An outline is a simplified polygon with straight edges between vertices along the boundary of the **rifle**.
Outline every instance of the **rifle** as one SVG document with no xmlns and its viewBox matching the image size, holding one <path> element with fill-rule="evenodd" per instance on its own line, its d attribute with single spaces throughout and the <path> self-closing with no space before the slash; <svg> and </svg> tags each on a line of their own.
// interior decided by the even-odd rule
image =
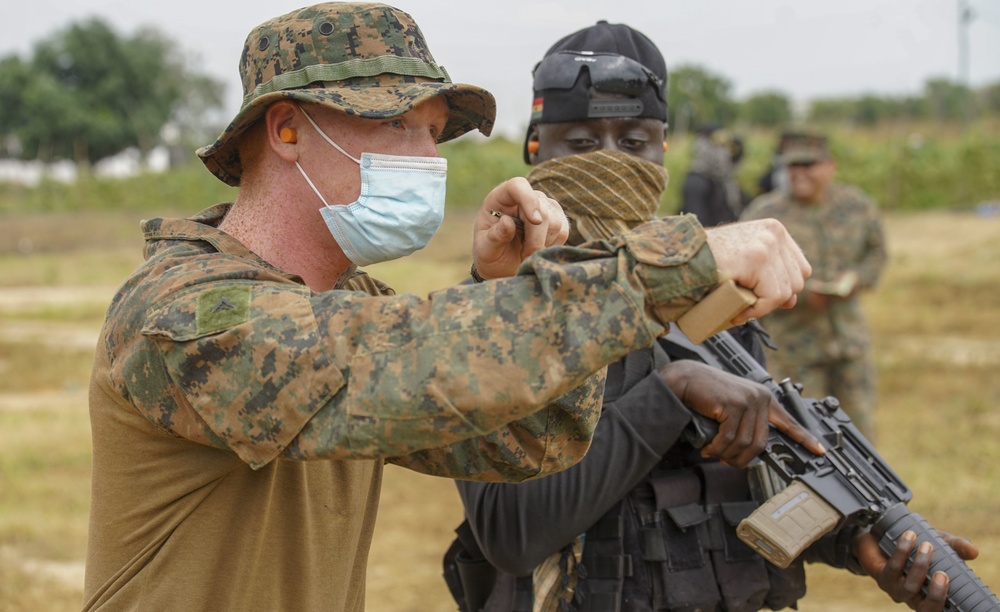
<svg viewBox="0 0 1000 612">
<path fill-rule="evenodd" d="M 818 457 L 771 425 L 765 450 L 750 468 L 755 497 L 767 500 L 751 515 L 738 524 L 737 534 L 745 543 L 775 565 L 785 568 L 809 545 L 827 533 L 854 524 L 870 528 L 884 554 L 891 555 L 904 531 L 911 530 L 917 535 L 917 545 L 927 540 L 935 547 L 927 579 L 936 571 L 945 571 L 950 580 L 945 610 L 949 612 L 1000 612 L 1000 600 L 920 515 L 910 512 L 906 505 L 912 499 L 912 492 L 860 432 L 833 396 L 820 400 L 801 397 L 801 387 L 786 379 L 778 383 L 730 334 L 722 333 L 706 338 L 700 345 L 693 342 L 674 324 L 669 334 L 662 339 L 670 356 L 694 359 L 766 386 L 789 413 L 827 447 L 827 453 Z M 703 447 L 718 431 L 714 421 L 693 413 L 693 422 L 684 435 L 694 447 Z M 905 568 L 912 564 L 912 555 Z"/>
</svg>

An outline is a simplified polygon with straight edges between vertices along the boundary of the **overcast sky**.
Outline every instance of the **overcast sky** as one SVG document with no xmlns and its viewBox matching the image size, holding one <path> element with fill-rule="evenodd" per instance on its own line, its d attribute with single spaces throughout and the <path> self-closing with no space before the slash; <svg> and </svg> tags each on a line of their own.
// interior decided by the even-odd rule
<svg viewBox="0 0 1000 612">
<path fill-rule="evenodd" d="M 934 77 L 960 78 L 958 12 L 964 1 L 974 14 L 967 28 L 969 85 L 976 86 L 1000 81 L 1000 0 L 398 0 L 390 3 L 412 14 L 425 35 L 436 60 L 447 68 L 454 80 L 482 85 L 496 95 L 498 108 L 497 132 L 520 137 L 530 111 L 531 69 L 556 39 L 600 20 L 631 25 L 648 35 L 664 53 L 668 68 L 693 62 L 731 81 L 736 98 L 775 88 L 800 101 L 812 98 L 870 93 L 893 95 L 921 93 L 925 80 Z M 227 83 L 227 120 L 236 113 L 242 96 L 237 63 L 248 31 L 261 22 L 305 5 L 304 0 L 169 0 L 161 3 L 130 0 L 0 0 L 5 33 L 0 38 L 0 55 L 29 54 L 34 43 L 73 22 L 94 15 L 105 19 L 122 35 L 132 35 L 139 26 L 154 26 L 179 44 L 186 55 L 196 58 L 198 69 Z"/>
</svg>

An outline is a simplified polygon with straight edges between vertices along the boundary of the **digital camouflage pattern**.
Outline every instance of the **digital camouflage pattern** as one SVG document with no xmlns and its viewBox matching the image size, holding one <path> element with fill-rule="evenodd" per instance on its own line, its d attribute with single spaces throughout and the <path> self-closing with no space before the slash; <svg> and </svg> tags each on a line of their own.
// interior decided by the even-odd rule
<svg viewBox="0 0 1000 612">
<path fill-rule="evenodd" d="M 761 321 L 780 349 L 768 355 L 769 368 L 778 377 L 789 377 L 804 384 L 804 394 L 813 397 L 835 395 L 867 436 L 873 434 L 871 413 L 874 408 L 874 370 L 870 354 L 870 333 L 856 292 L 851 298 L 831 300 L 827 310 L 811 309 L 803 293 L 793 309 L 777 309 Z M 860 291 L 875 288 L 887 260 L 887 253 L 882 225 L 877 208 L 868 197 L 856 188 L 834 183 L 829 186 L 827 196 L 817 205 L 805 205 L 779 190 L 761 196 L 752 202 L 740 219 L 775 218 L 782 222 L 802 249 L 814 271 L 806 289 L 818 283 L 830 283 L 847 271 L 856 272 Z"/>
<path fill-rule="evenodd" d="M 398 294 L 363 273 L 348 274 L 339 289 L 314 294 L 296 277 L 276 269 L 216 228 L 230 205 L 218 205 L 190 220 L 158 219 L 144 222 L 146 262 L 123 284 L 110 305 L 95 358 L 90 401 L 94 449 L 93 488 L 84 609 L 364 609 L 364 572 L 374 524 L 383 461 L 435 475 L 485 480 L 525 480 L 568 467 L 585 454 L 601 411 L 604 366 L 652 340 L 719 282 L 703 230 L 691 217 L 651 222 L 622 237 L 581 248 L 548 248 L 527 259 L 516 277 L 443 289 L 424 298 Z"/>
<path fill-rule="evenodd" d="M 431 97 L 444 96 L 449 106 L 449 119 L 439 138 L 441 143 L 476 129 L 489 136 L 495 117 L 495 101 L 490 92 L 474 86 L 453 83 L 444 67 L 436 63 L 418 26 L 409 14 L 384 4 L 331 2 L 300 9 L 260 24 L 247 36 L 240 63 L 244 100 L 240 111 L 216 142 L 199 150 L 198 154 L 210 171 L 227 184 L 238 185 L 242 171 L 236 144 L 239 135 L 261 117 L 269 104 L 283 98 L 321 104 L 360 117 L 379 119 L 400 116 Z"/>
<path fill-rule="evenodd" d="M 211 227 L 225 210 L 214 208 L 197 221 L 156 219 L 145 223 L 147 264 L 124 286 L 109 310 L 104 349 L 115 356 L 111 377 L 120 393 L 162 430 L 234 452 L 256 469 L 283 453 L 297 459 L 379 458 L 446 446 L 526 416 L 578 386 L 591 375 L 634 348 L 647 345 L 711 286 L 715 275 L 700 226 L 688 219 L 661 221 L 594 248 L 548 250 L 529 260 L 518 277 L 475 286 L 462 285 L 434 292 L 426 300 L 413 295 L 372 296 L 344 290 L 314 293 L 295 278 L 272 268 L 227 235 Z M 577 456 L 558 457 L 560 445 L 545 439 L 535 448 L 510 449 L 524 458 L 510 466 L 505 458 L 488 477 L 510 480 L 536 476 L 546 461 L 551 470 L 568 466 Z M 453 473 L 432 470 L 447 476 L 476 476 L 479 472 L 457 464 Z M 599 408 L 581 425 L 584 440 Z M 623 261 L 610 267 L 609 252 Z M 552 435 L 544 427 L 537 436 Z"/>
</svg>

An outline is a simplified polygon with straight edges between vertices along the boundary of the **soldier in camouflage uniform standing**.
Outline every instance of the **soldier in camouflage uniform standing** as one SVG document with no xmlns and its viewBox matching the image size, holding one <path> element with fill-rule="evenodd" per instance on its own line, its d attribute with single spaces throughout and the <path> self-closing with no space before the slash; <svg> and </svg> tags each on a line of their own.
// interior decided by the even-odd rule
<svg viewBox="0 0 1000 612">
<path fill-rule="evenodd" d="M 252 29 L 239 62 L 245 97 L 241 110 L 216 142 L 198 151 L 210 172 L 239 189 L 234 202 L 212 206 L 190 219 L 154 219 L 143 222 L 146 261 L 123 284 L 110 304 L 95 356 L 90 395 L 93 442 L 93 480 L 84 610 L 363 610 L 365 571 L 385 461 L 438 476 L 517 481 L 562 469 L 579 460 L 589 445 L 600 410 L 604 366 L 652 340 L 727 276 L 754 290 L 760 301 L 737 318 L 761 316 L 777 306 L 792 306 L 810 266 L 779 222 L 763 221 L 707 232 L 689 218 L 652 222 L 603 245 L 584 249 L 561 247 L 569 231 L 560 206 L 518 178 L 501 184 L 488 195 L 475 220 L 472 258 L 477 278 L 493 280 L 441 290 L 425 298 L 397 294 L 356 267 L 407 255 L 424 245 L 442 222 L 446 162 L 437 156 L 437 144 L 474 129 L 489 133 L 496 113 L 493 96 L 478 87 L 454 83 L 432 55 L 410 15 L 382 4 L 326 3 L 293 11 Z"/>
<path fill-rule="evenodd" d="M 875 374 L 871 355 L 870 334 L 859 300 L 860 293 L 875 287 L 887 259 L 883 229 L 877 208 L 870 198 L 854 187 L 834 182 L 835 167 L 825 136 L 810 132 L 792 132 L 782 135 L 780 159 L 787 170 L 788 187 L 761 196 L 754 200 L 742 216 L 743 220 L 773 218 L 783 222 L 803 249 L 815 270 L 794 309 L 770 315 L 762 322 L 780 349 L 768 355 L 769 369 L 779 379 L 789 377 L 802 383 L 806 394 L 815 397 L 835 395 L 864 434 L 874 441 Z"/>
</svg>

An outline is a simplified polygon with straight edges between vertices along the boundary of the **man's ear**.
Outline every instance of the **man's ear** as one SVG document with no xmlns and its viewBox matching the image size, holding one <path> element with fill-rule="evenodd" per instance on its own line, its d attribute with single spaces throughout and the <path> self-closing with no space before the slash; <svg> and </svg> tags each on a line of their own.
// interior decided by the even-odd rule
<svg viewBox="0 0 1000 612">
<path fill-rule="evenodd" d="M 267 108 L 264 118 L 267 145 L 278 156 L 288 161 L 294 161 L 298 158 L 297 143 L 297 137 L 300 117 L 297 106 L 294 102 L 287 100 L 280 100 L 273 103 Z"/>
<path fill-rule="evenodd" d="M 531 165 L 537 165 L 539 156 L 538 154 L 540 143 L 537 126 L 533 126 L 530 131 L 526 142 L 526 147 L 528 154 L 528 160 Z"/>
</svg>

